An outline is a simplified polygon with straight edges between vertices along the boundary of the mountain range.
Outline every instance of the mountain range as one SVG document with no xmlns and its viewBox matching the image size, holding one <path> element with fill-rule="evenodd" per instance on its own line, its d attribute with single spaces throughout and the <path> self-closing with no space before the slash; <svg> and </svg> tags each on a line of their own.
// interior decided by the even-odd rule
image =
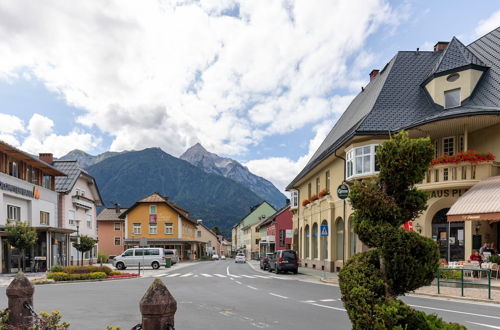
<svg viewBox="0 0 500 330">
<path fill-rule="evenodd" d="M 192 219 L 203 219 L 207 226 L 217 226 L 222 230 L 224 235 L 229 235 L 231 226 L 248 213 L 250 208 L 264 200 L 274 205 L 277 209 L 285 204 L 285 196 L 268 181 L 251 173 L 248 169 L 236 161 L 228 158 L 223 158 L 209 152 L 198 143 L 190 148 L 179 159 L 158 148 L 150 148 L 139 151 L 109 152 L 94 156 L 79 150 L 74 150 L 59 159 L 64 160 L 75 160 L 95 178 L 106 205 L 117 203 L 125 207 L 130 206 L 136 201 L 154 192 L 158 192 L 189 211 Z"/>
</svg>

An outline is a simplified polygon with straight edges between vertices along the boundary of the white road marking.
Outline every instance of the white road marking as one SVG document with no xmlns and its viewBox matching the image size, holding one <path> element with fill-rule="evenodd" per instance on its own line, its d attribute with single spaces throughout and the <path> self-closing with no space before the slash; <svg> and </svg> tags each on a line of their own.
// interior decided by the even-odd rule
<svg viewBox="0 0 500 330">
<path fill-rule="evenodd" d="M 335 299 L 323 299 L 319 301 L 323 302 L 333 302 L 337 300 Z"/>
<path fill-rule="evenodd" d="M 194 275 L 194 278 L 197 278 L 198 276 L 199 275 Z"/>
<path fill-rule="evenodd" d="M 258 290 L 258 289 L 252 286 L 248 285 L 247 286 L 247 287 L 254 290 Z"/>
<path fill-rule="evenodd" d="M 284 299 L 288 299 L 288 297 L 287 297 L 273 293 L 268 293 L 271 295 Z"/>
<path fill-rule="evenodd" d="M 179 276 L 182 277 L 187 277 L 193 275 L 193 273 L 186 273 L 186 274 Z"/>
<path fill-rule="evenodd" d="M 242 283 L 238 281 L 235 281 L 236 283 L 241 285 Z"/>
<path fill-rule="evenodd" d="M 231 274 L 228 276 L 236 278 L 240 278 L 241 276 Z"/>
<path fill-rule="evenodd" d="M 180 273 L 173 273 L 175 274 L 170 274 L 166 276 L 168 277 L 175 277 L 180 275 Z"/>
<path fill-rule="evenodd" d="M 168 274 L 156 274 L 158 275 L 153 275 L 153 277 L 163 277 L 167 275 Z"/>
<path fill-rule="evenodd" d="M 467 321 L 469 323 L 477 325 L 484 327 L 487 327 L 495 329 L 500 329 L 500 326 L 496 326 L 480 323 L 473 322 Z"/>
<path fill-rule="evenodd" d="M 267 276 L 257 275 L 253 275 L 253 276 L 266 279 L 270 279 L 272 277 Z"/>
<path fill-rule="evenodd" d="M 221 274 L 213 274 L 216 276 L 222 278 L 226 278 L 226 276 Z"/>
<path fill-rule="evenodd" d="M 445 309 L 430 307 L 418 305 L 409 305 L 410 307 L 414 307 L 419 308 L 428 309 L 446 312 L 462 314 L 476 316 L 483 317 L 487 318 L 500 319 L 500 317 L 496 316 L 479 314 L 466 312 L 450 310 L 449 309 Z"/>
<path fill-rule="evenodd" d="M 302 302 L 306 303 L 314 303 L 317 301 L 313 300 L 307 300 Z"/>
<path fill-rule="evenodd" d="M 212 275 L 203 273 L 201 275 L 205 277 L 214 277 Z"/>
<path fill-rule="evenodd" d="M 235 279 L 231 277 L 230 280 L 234 280 Z"/>
<path fill-rule="evenodd" d="M 252 279 L 256 278 L 254 276 L 244 275 L 240 275 L 243 277 Z"/>
<path fill-rule="evenodd" d="M 336 310 L 343 311 L 345 312 L 347 310 L 343 308 L 334 307 L 320 304 L 314 303 L 310 303 L 310 305 L 312 305 L 325 308 Z"/>
</svg>

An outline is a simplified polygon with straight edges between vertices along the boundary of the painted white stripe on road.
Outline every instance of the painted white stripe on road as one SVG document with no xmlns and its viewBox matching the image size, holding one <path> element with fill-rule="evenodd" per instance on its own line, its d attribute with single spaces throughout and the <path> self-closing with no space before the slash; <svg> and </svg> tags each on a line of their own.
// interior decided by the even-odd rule
<svg viewBox="0 0 500 330">
<path fill-rule="evenodd" d="M 342 308 L 334 307 L 320 304 L 314 303 L 310 303 L 310 305 L 312 305 L 325 308 L 341 311 L 346 311 L 346 309 Z"/>
<path fill-rule="evenodd" d="M 472 324 L 477 325 L 484 327 L 487 327 L 495 329 L 500 329 L 500 326 L 496 326 L 487 324 L 479 323 L 467 321 L 467 322 Z"/>
<path fill-rule="evenodd" d="M 500 317 L 496 316 L 479 314 L 466 312 L 450 310 L 449 309 L 445 309 L 430 307 L 418 305 L 409 305 L 410 307 L 414 307 L 418 308 L 435 310 L 440 311 L 454 313 L 469 315 L 483 317 L 488 318 L 499 319 L 500 321 Z"/>
<path fill-rule="evenodd" d="M 211 277 L 209 278 L 214 277 L 212 275 L 203 273 L 201 275 L 205 277 Z"/>
<path fill-rule="evenodd" d="M 216 276 L 222 278 L 226 278 L 226 276 L 221 274 L 213 274 Z"/>
<path fill-rule="evenodd" d="M 306 303 L 314 303 L 317 301 L 313 300 L 307 300 L 302 302 Z"/>
<path fill-rule="evenodd" d="M 179 276 L 182 277 L 188 277 L 194 274 L 192 273 L 186 273 L 186 274 Z"/>
<path fill-rule="evenodd" d="M 170 274 L 166 276 L 168 277 L 175 277 L 181 275 L 180 273 L 173 273 L 175 274 Z"/>
<path fill-rule="evenodd" d="M 244 275 L 240 275 L 243 277 L 252 279 L 256 278 L 254 276 Z"/>
<path fill-rule="evenodd" d="M 158 275 L 154 275 L 152 276 L 158 278 L 159 277 L 163 277 L 167 275 L 168 274 L 156 274 Z"/>
<path fill-rule="evenodd" d="M 284 299 L 288 299 L 288 297 L 287 297 L 273 293 L 268 293 L 271 295 Z"/>
<path fill-rule="evenodd" d="M 241 276 L 230 274 L 229 276 L 236 278 L 241 278 Z"/>
<path fill-rule="evenodd" d="M 247 287 L 254 290 L 258 290 L 258 289 L 252 286 L 248 285 L 247 286 Z"/>
<path fill-rule="evenodd" d="M 259 278 L 269 279 L 272 277 L 267 276 L 257 275 L 252 275 Z"/>
<path fill-rule="evenodd" d="M 235 281 L 236 283 L 241 285 L 242 283 L 238 281 Z"/>
<path fill-rule="evenodd" d="M 319 301 L 323 302 L 333 302 L 337 300 L 335 299 L 323 299 Z"/>
<path fill-rule="evenodd" d="M 230 278 L 230 280 L 234 280 L 234 278 Z"/>
</svg>

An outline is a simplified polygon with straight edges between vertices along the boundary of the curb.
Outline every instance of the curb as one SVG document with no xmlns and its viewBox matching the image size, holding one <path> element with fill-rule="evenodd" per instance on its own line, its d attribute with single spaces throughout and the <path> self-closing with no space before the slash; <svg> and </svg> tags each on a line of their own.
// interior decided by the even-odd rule
<svg viewBox="0 0 500 330">
<path fill-rule="evenodd" d="M 339 283 L 338 279 L 334 279 L 320 278 L 320 281 L 324 283 L 333 284 L 338 285 Z"/>
<path fill-rule="evenodd" d="M 412 294 L 408 294 L 408 296 L 415 296 L 430 297 L 446 299 L 451 299 L 465 301 L 474 302 L 478 302 L 494 304 L 500 305 L 500 301 L 496 300 L 483 299 L 479 298 L 472 298 L 457 296 L 453 296 L 437 294 L 417 293 L 410 293 Z"/>
</svg>

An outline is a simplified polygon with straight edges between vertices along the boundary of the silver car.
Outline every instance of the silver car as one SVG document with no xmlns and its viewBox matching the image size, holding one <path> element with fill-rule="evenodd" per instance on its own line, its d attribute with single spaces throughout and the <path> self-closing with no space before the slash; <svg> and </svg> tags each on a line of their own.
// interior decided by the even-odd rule
<svg viewBox="0 0 500 330">
<path fill-rule="evenodd" d="M 165 260 L 167 257 L 163 248 L 132 248 L 126 250 L 120 255 L 115 257 L 112 261 L 113 266 L 120 270 L 122 270 L 128 267 L 138 267 L 140 263 L 142 267 L 150 266 L 154 269 L 159 269 L 162 264 L 165 265 Z"/>
<path fill-rule="evenodd" d="M 240 262 L 244 263 L 246 262 L 246 258 L 244 254 L 242 253 L 238 253 L 235 258 L 235 263 L 240 263 Z"/>
</svg>

